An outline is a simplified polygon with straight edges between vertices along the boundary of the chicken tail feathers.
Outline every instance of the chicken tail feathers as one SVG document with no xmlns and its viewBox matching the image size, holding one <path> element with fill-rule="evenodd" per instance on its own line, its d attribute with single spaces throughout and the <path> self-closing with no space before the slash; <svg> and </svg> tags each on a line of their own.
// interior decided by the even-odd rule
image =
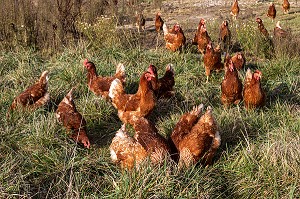
<svg viewBox="0 0 300 199">
<path fill-rule="evenodd" d="M 166 67 L 166 71 L 169 71 L 173 73 L 174 75 L 174 71 L 173 64 L 168 64 Z"/>
<path fill-rule="evenodd" d="M 116 77 L 120 79 L 124 82 L 125 82 L 126 76 L 124 64 L 120 63 L 119 63 L 116 68 Z"/>
<path fill-rule="evenodd" d="M 117 78 L 111 83 L 111 85 L 109 91 L 109 96 L 112 100 L 113 103 L 119 94 L 124 92 L 123 86 L 121 81 Z"/>
<path fill-rule="evenodd" d="M 47 93 L 37 101 L 34 103 L 34 108 L 38 108 L 43 106 L 47 104 L 50 100 L 50 95 L 47 91 Z"/>
<path fill-rule="evenodd" d="M 166 24 L 164 22 L 163 27 L 163 29 L 164 35 L 168 34 L 168 29 Z"/>
</svg>

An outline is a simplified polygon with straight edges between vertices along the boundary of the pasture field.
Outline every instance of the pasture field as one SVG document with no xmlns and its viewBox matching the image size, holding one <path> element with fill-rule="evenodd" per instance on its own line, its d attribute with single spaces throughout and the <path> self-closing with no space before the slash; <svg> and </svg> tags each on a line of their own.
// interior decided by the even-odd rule
<svg viewBox="0 0 300 199">
<path fill-rule="evenodd" d="M 0 198 L 221 198 L 300 198 L 300 28 L 300 3 L 290 0 L 292 8 L 287 16 L 280 9 L 281 1 L 276 3 L 278 10 L 277 18 L 291 34 L 288 38 L 277 41 L 273 40 L 274 46 L 262 37 L 257 29 L 255 18 L 261 17 L 271 36 L 276 23 L 267 18 L 265 12 L 268 6 L 268 1 L 258 3 L 243 0 L 240 20 L 232 21 L 229 15 L 230 3 L 226 4 L 207 6 L 201 5 L 197 7 L 196 1 L 165 1 L 161 2 L 162 16 L 168 24 L 181 23 L 188 41 L 192 39 L 201 16 L 207 16 L 208 33 L 216 43 L 218 37 L 219 26 L 224 19 L 229 19 L 233 45 L 245 53 L 247 62 L 245 69 L 238 72 L 243 82 L 247 68 L 262 70 L 262 85 L 267 95 L 266 106 L 259 110 L 245 111 L 243 103 L 226 109 L 221 105 L 221 83 L 224 72 L 212 73 L 207 84 L 202 58 L 195 46 L 188 45 L 182 52 L 171 53 L 165 49 L 162 35 L 157 39 L 153 18 L 158 10 L 144 3 L 144 13 L 147 18 L 146 31 L 139 34 L 131 24 L 115 26 L 112 19 L 101 18 L 92 28 L 87 24 L 81 23 L 81 29 L 86 38 L 58 52 L 47 56 L 40 52 L 20 46 L 12 50 L 0 51 L 0 166 Z M 161 166 L 153 166 L 147 163 L 139 170 L 123 171 L 116 165 L 111 162 L 108 148 L 116 132 L 122 125 L 113 106 L 108 102 L 96 96 L 87 89 L 86 72 L 82 62 L 86 57 L 95 63 L 99 75 L 106 76 L 114 74 L 116 65 L 120 62 L 124 63 L 127 75 L 126 90 L 130 94 L 137 90 L 139 77 L 150 64 L 157 66 L 159 77 L 163 75 L 167 63 L 173 63 L 175 70 L 175 96 L 169 99 L 160 99 L 150 117 L 162 135 L 168 138 L 181 115 L 202 103 L 213 108 L 213 114 L 219 126 L 222 144 L 218 150 L 212 166 L 205 167 L 196 165 L 188 169 L 178 170 L 176 163 L 168 159 Z M 77 108 L 87 121 L 88 136 L 91 142 L 91 149 L 84 149 L 67 138 L 66 130 L 56 121 L 55 112 L 58 104 L 73 86 L 75 86 L 74 99 Z M 49 87 L 51 102 L 47 107 L 31 112 L 16 111 L 10 117 L 6 117 L 7 111 L 15 96 L 34 83 L 45 69 L 50 72 Z"/>
</svg>

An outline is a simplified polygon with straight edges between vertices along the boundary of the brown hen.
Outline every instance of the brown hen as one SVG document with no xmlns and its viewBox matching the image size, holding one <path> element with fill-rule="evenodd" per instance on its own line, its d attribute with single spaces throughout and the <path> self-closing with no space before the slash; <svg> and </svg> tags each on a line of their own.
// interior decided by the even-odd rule
<svg viewBox="0 0 300 199">
<path fill-rule="evenodd" d="M 198 43 L 198 35 L 200 34 L 200 30 L 202 26 L 206 26 L 205 25 L 206 20 L 202 18 L 201 18 L 198 25 L 196 33 L 192 41 L 192 45 L 197 45 Z"/>
<path fill-rule="evenodd" d="M 286 38 L 288 35 L 288 33 L 285 29 L 284 31 L 280 25 L 280 21 L 279 20 L 276 24 L 276 27 L 274 29 L 274 33 L 273 31 L 274 37 L 275 38 L 277 39 L 282 38 Z"/>
<path fill-rule="evenodd" d="M 217 71 L 217 72 L 223 69 L 224 65 L 221 61 L 221 53 L 220 49 L 214 49 L 211 42 L 209 42 L 206 48 L 206 51 L 203 58 L 204 63 L 205 71 L 207 78 L 206 82 L 208 82 L 208 79 L 210 75 L 213 70 Z"/>
<path fill-rule="evenodd" d="M 208 165 L 212 164 L 213 158 L 215 154 L 221 143 L 221 140 L 217 124 L 212 114 L 212 108 L 208 106 L 206 113 L 199 118 L 203 105 L 195 106 L 192 111 L 183 115 L 178 122 L 175 127 L 172 133 L 171 137 L 173 141 L 179 152 L 179 167 L 185 166 L 188 167 L 200 161 L 203 165 Z"/>
<path fill-rule="evenodd" d="M 242 99 L 242 83 L 240 79 L 239 78 L 238 73 L 232 60 L 229 55 L 227 57 L 226 55 L 225 68 L 225 75 L 223 80 L 221 84 L 221 101 L 224 106 L 227 107 L 233 104 L 238 104 Z"/>
<path fill-rule="evenodd" d="M 234 20 L 236 20 L 240 10 L 238 3 L 238 0 L 234 0 L 233 4 L 232 5 L 230 14 L 231 14 Z"/>
<path fill-rule="evenodd" d="M 289 14 L 288 13 L 290 9 L 290 4 L 288 0 L 283 0 L 283 2 L 282 7 L 285 14 Z"/>
<path fill-rule="evenodd" d="M 135 24 L 137 28 L 139 33 L 140 33 L 140 29 L 142 29 L 142 31 L 145 31 L 145 23 L 146 21 L 143 14 L 141 13 L 136 12 L 135 18 L 136 16 L 136 22 Z"/>
<path fill-rule="evenodd" d="M 271 1 L 269 8 L 268 9 L 267 16 L 272 19 L 272 23 L 273 22 L 276 16 L 276 11 L 275 4 L 272 2 Z"/>
<path fill-rule="evenodd" d="M 209 36 L 205 25 L 204 25 L 200 27 L 200 30 L 198 30 L 199 34 L 198 32 L 197 38 L 198 50 L 201 54 L 205 54 L 205 51 L 208 43 L 212 41 L 211 40 L 210 36 Z"/>
<path fill-rule="evenodd" d="M 170 155 L 170 148 L 165 138 L 160 135 L 156 127 L 150 121 L 143 117 L 134 117 L 129 121 L 133 126 L 135 133 L 133 138 L 129 136 L 125 129 L 125 125 L 118 131 L 110 146 L 111 159 L 115 162 L 119 162 L 122 168 L 126 168 L 131 169 L 135 166 L 138 168 L 141 163 L 147 158 L 145 157 L 150 157 L 151 162 L 154 164 L 161 164 L 165 158 Z"/>
<path fill-rule="evenodd" d="M 109 97 L 111 98 L 113 106 L 118 110 L 118 115 L 120 119 L 123 123 L 127 123 L 133 116 L 140 117 L 145 117 L 151 113 L 155 106 L 156 102 L 156 98 L 154 92 L 157 85 L 153 85 L 152 82 L 157 77 L 155 74 L 157 69 L 151 65 L 150 65 L 147 71 L 143 73 L 140 78 L 139 85 L 137 93 L 133 94 L 126 94 L 123 87 L 122 83 L 118 78 L 113 81 L 109 90 Z"/>
<path fill-rule="evenodd" d="M 169 98 L 173 96 L 174 94 L 174 89 L 175 81 L 174 77 L 175 73 L 174 74 L 173 64 L 169 64 L 166 66 L 166 70 L 164 76 L 158 79 L 159 78 L 155 78 L 152 84 L 155 84 L 152 86 L 157 88 L 155 90 L 155 94 L 157 98 L 157 99 L 162 98 Z M 158 75 L 156 72 L 156 77 L 158 77 Z M 157 71 L 156 69 L 155 71 Z M 156 83 L 156 86 L 155 85 Z"/>
<path fill-rule="evenodd" d="M 126 78 L 124 65 L 120 63 L 117 65 L 116 72 L 114 76 L 111 76 L 103 77 L 97 74 L 96 68 L 93 62 L 91 62 L 86 59 L 85 61 L 84 59 L 84 65 L 88 72 L 87 77 L 89 90 L 93 92 L 95 95 L 100 96 L 107 100 L 109 99 L 108 94 L 109 89 L 111 84 L 116 78 L 119 79 L 124 85 Z"/>
<path fill-rule="evenodd" d="M 158 33 L 162 30 L 163 30 L 163 26 L 164 22 L 161 17 L 161 13 L 158 12 L 156 15 L 155 20 L 155 28 Z"/>
<path fill-rule="evenodd" d="M 86 122 L 82 115 L 80 114 L 76 108 L 75 104 L 72 97 L 72 93 L 74 88 L 72 88 L 59 104 L 57 109 L 56 112 L 56 116 L 59 122 L 61 122 L 65 128 L 69 131 L 71 131 L 70 138 L 72 138 L 75 142 L 80 143 L 86 148 L 90 148 L 90 142 L 88 136 L 87 138 L 86 129 Z"/>
<path fill-rule="evenodd" d="M 244 68 L 246 63 L 246 60 L 244 54 L 241 52 L 237 52 L 231 59 L 235 68 L 235 69 L 240 70 Z"/>
<path fill-rule="evenodd" d="M 267 30 L 264 26 L 263 22 L 260 18 L 256 18 L 256 22 L 258 23 L 258 28 L 261 33 L 266 37 L 269 37 L 269 34 Z"/>
<path fill-rule="evenodd" d="M 231 42 L 231 31 L 229 30 L 228 21 L 226 20 L 224 21 L 223 21 L 220 27 L 219 38 L 219 42 L 220 46 L 223 51 L 228 52 L 229 50 L 229 49 Z"/>
<path fill-rule="evenodd" d="M 185 37 L 183 32 L 182 29 L 179 24 L 175 24 L 172 30 L 170 31 L 167 27 L 165 23 L 163 25 L 164 38 L 166 43 L 166 48 L 174 52 L 180 49 L 184 46 L 186 41 L 186 37 Z"/>
<path fill-rule="evenodd" d="M 262 76 L 262 75 L 261 71 L 257 70 L 252 74 L 251 70 L 249 68 L 246 73 L 243 92 L 244 104 L 245 108 L 248 109 L 258 108 L 264 106 L 265 104 L 266 99 L 266 95 L 261 86 L 261 84 L 260 80 Z"/>
<path fill-rule="evenodd" d="M 48 81 L 49 77 L 48 76 L 49 72 L 48 71 L 44 71 L 41 75 L 38 81 L 32 86 L 31 86 L 24 91 L 16 97 L 15 98 L 12 103 L 9 109 L 8 116 L 9 112 L 14 110 L 19 107 L 32 110 L 43 106 L 49 102 L 50 100 L 50 96 L 48 92 Z"/>
</svg>

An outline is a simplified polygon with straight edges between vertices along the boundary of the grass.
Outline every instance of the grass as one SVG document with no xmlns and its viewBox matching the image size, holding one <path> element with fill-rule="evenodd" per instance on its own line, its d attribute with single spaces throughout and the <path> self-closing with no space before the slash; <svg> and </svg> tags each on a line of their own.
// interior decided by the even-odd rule
<svg viewBox="0 0 300 199">
<path fill-rule="evenodd" d="M 234 40 L 240 43 L 246 52 L 247 67 L 258 68 L 264 73 L 262 83 L 267 95 L 267 104 L 263 109 L 246 112 L 242 103 L 229 109 L 224 109 L 220 102 L 220 84 L 224 73 L 213 73 L 207 84 L 201 56 L 188 49 L 183 53 L 171 53 L 160 47 L 157 51 L 143 49 L 143 43 L 136 42 L 137 35 L 131 40 L 131 33 L 122 42 L 131 44 L 132 48 L 109 45 L 98 49 L 84 42 L 79 45 L 67 48 L 63 52 L 49 58 L 43 58 L 36 52 L 20 48 L 12 52 L 1 52 L 0 57 L 0 130 L 1 134 L 0 145 L 0 162 L 2 169 L 0 176 L 0 198 L 7 198 L 213 198 L 298 198 L 300 194 L 300 151 L 300 111 L 299 68 L 300 56 L 294 53 L 295 49 L 286 49 L 285 54 L 277 47 L 270 58 L 265 55 L 266 49 L 262 39 L 256 39 L 257 34 L 250 29 L 257 26 L 251 23 L 232 36 Z M 115 133 L 121 126 L 116 111 L 111 104 L 97 97 L 86 88 L 86 73 L 82 63 L 86 57 L 95 63 L 99 74 L 104 76 L 114 74 L 116 63 L 121 62 L 125 64 L 127 75 L 127 92 L 136 92 L 139 75 L 151 64 L 157 65 L 159 76 L 163 74 L 166 64 L 173 63 L 175 67 L 176 79 L 176 96 L 167 100 L 160 100 L 151 117 L 162 136 L 168 137 L 181 115 L 200 103 L 213 107 L 213 112 L 220 129 L 222 144 L 218 152 L 213 166 L 205 168 L 197 165 L 185 170 L 179 171 L 175 163 L 168 160 L 162 166 L 152 166 L 146 163 L 139 171 L 123 171 L 111 162 L 108 147 Z M 88 134 L 91 140 L 92 146 L 90 150 L 83 149 L 70 141 L 64 128 L 55 120 L 55 108 L 70 88 L 77 85 L 74 96 L 76 105 L 87 121 Z M 11 118 L 5 118 L 7 109 L 15 96 L 34 82 L 45 69 L 50 71 L 49 89 L 51 96 L 51 103 L 49 107 L 31 112 L 15 112 Z M 240 71 L 240 77 L 244 79 L 245 71 Z M 247 41 L 257 41 L 259 46 Z"/>
</svg>

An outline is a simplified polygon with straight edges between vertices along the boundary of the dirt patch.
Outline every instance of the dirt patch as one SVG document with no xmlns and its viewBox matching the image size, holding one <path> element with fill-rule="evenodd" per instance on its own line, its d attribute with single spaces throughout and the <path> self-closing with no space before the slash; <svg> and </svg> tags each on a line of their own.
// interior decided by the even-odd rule
<svg viewBox="0 0 300 199">
<path fill-rule="evenodd" d="M 168 26 L 172 26 L 176 23 L 179 23 L 182 27 L 188 42 L 193 38 L 196 31 L 199 20 L 203 18 L 207 20 L 207 24 L 214 24 L 214 29 L 209 30 L 209 34 L 212 34 L 213 37 L 216 37 L 219 25 L 221 24 L 224 19 L 229 20 L 230 26 L 233 22 L 230 15 L 230 10 L 233 0 L 179 0 L 175 1 L 169 0 L 163 2 L 155 8 L 153 4 L 148 4 L 144 3 L 133 9 L 135 10 L 142 11 L 146 19 L 145 32 L 140 34 L 139 36 L 143 45 L 147 49 L 151 49 L 163 46 L 164 44 L 163 35 L 158 36 L 155 30 L 154 23 L 156 13 L 160 12 L 163 19 Z M 249 23 L 255 24 L 256 17 L 260 17 L 270 23 L 267 19 L 266 14 L 270 1 L 262 0 L 239 0 L 240 13 L 238 17 L 238 23 L 244 24 Z M 282 15 L 281 2 L 275 2 L 277 8 L 278 16 L 275 20 L 288 21 L 290 17 L 294 20 L 298 19 L 300 21 L 299 9 L 299 5 L 295 2 L 290 1 L 291 5 L 291 10 L 289 15 Z M 136 28 L 132 22 L 120 27 L 132 31 L 136 31 Z M 271 32 L 275 26 L 275 22 L 268 26 Z M 294 26 L 296 31 L 298 26 Z"/>
</svg>

